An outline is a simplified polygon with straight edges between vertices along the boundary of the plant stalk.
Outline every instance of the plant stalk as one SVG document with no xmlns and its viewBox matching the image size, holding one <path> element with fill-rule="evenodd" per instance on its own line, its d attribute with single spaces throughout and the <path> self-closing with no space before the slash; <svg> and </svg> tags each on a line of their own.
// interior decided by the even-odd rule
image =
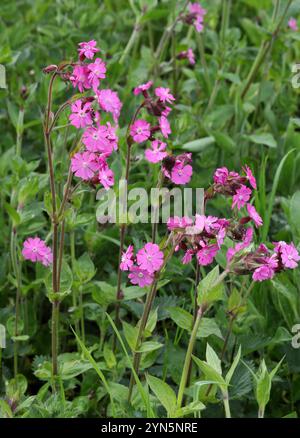
<svg viewBox="0 0 300 438">
<path fill-rule="evenodd" d="M 191 334 L 187 351 L 186 355 L 180 383 L 177 399 L 177 408 L 181 407 L 188 376 L 189 368 L 190 370 L 190 365 L 192 358 L 192 356 L 197 334 L 202 317 L 204 313 L 204 310 L 202 306 L 200 306 L 197 312 L 197 314 L 193 329 Z"/>
</svg>

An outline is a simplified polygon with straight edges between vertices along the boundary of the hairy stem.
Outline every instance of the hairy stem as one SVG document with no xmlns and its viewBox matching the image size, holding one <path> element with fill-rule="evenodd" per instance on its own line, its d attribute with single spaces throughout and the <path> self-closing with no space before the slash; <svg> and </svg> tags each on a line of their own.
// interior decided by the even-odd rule
<svg viewBox="0 0 300 438">
<path fill-rule="evenodd" d="M 70 233 L 70 247 L 71 263 L 72 271 L 74 272 L 75 263 L 76 259 L 75 254 L 75 231 L 72 229 Z M 77 299 L 76 290 L 73 286 L 72 289 L 72 303 L 75 313 L 75 330 L 79 337 L 81 337 L 80 331 L 79 328 L 79 323 L 76 317 L 76 312 L 78 304 L 77 303 Z M 80 350 L 78 340 L 76 340 L 78 349 L 79 352 Z"/>
<path fill-rule="evenodd" d="M 204 313 L 204 309 L 200 306 L 197 312 L 196 318 L 190 338 L 186 355 L 183 369 L 180 382 L 177 399 L 177 408 L 181 407 L 185 389 L 186 387 L 190 365 L 192 358 L 192 356 L 197 334 L 202 317 Z"/>
<path fill-rule="evenodd" d="M 56 194 L 52 148 L 50 136 L 51 111 L 53 87 L 54 81 L 57 76 L 55 72 L 51 77 L 48 90 L 48 99 L 47 103 L 44 127 L 44 133 L 48 158 L 48 163 L 52 204 L 52 217 L 53 233 L 52 248 L 53 256 L 52 279 L 52 286 L 54 294 L 59 292 L 58 263 L 58 226 L 57 213 Z M 54 381 L 58 371 L 57 359 L 58 351 L 58 323 L 59 301 L 55 299 L 52 304 L 52 376 Z M 56 385 L 54 383 L 53 388 L 55 389 Z"/>
<path fill-rule="evenodd" d="M 207 306 L 204 304 L 198 307 L 196 318 L 190 338 L 186 355 L 180 383 L 177 399 L 177 407 L 180 408 L 182 404 L 184 393 L 187 383 L 188 374 L 189 370 L 195 343 L 197 334 L 201 320 L 203 315 L 207 309 Z M 226 268 L 219 277 L 214 284 L 215 287 L 222 282 L 229 272 Z"/>
<path fill-rule="evenodd" d="M 139 323 L 139 330 L 134 351 L 133 358 L 133 364 L 135 372 L 138 374 L 141 357 L 141 355 L 138 351 L 142 343 L 144 337 L 144 333 L 148 320 L 153 303 L 156 295 L 158 283 L 161 274 L 169 260 L 173 254 L 176 246 L 176 244 L 174 244 L 166 257 L 165 257 L 163 266 L 161 268 L 156 274 L 155 278 L 152 284 L 150 291 L 147 296 L 143 312 L 141 319 Z M 130 403 L 133 388 L 135 380 L 133 372 L 131 374 L 129 386 L 128 400 Z"/>
<path fill-rule="evenodd" d="M 193 319 L 193 323 L 194 325 L 197 317 L 198 308 L 197 299 L 197 288 L 199 283 L 200 277 L 200 266 L 198 262 L 196 260 L 196 271 L 195 275 L 194 294 L 194 302 Z M 186 385 L 189 386 L 192 370 L 192 366 L 193 362 L 191 360 L 190 363 L 188 372 Z"/>
<path fill-rule="evenodd" d="M 229 398 L 228 391 L 226 390 L 222 392 L 223 399 L 223 403 L 225 412 L 225 417 L 227 418 L 231 418 L 231 414 L 229 402 Z"/>
<path fill-rule="evenodd" d="M 16 297 L 15 308 L 15 317 L 14 336 L 16 339 L 19 334 L 19 327 L 20 309 L 21 287 L 21 272 L 17 257 L 16 236 L 16 231 L 14 227 L 11 234 L 11 257 L 12 265 L 14 273 L 17 283 Z M 14 378 L 18 373 L 18 342 L 15 338 L 14 345 Z"/>
<path fill-rule="evenodd" d="M 118 263 L 117 286 L 116 297 L 117 301 L 115 309 L 115 320 L 117 324 L 119 323 L 120 303 L 122 296 L 121 286 L 122 278 L 122 272 L 120 267 L 122 255 L 124 249 L 126 230 L 126 223 L 122 223 L 120 230 L 120 243 Z M 130 170 L 131 152 L 132 144 L 132 140 L 129 134 L 130 130 L 130 126 L 134 123 L 139 113 L 144 106 L 144 101 L 136 110 L 127 128 L 126 136 L 127 148 L 126 165 L 125 172 L 126 190 L 127 190 L 129 178 Z M 113 351 L 116 346 L 116 336 L 114 333 L 113 342 Z M 127 216 L 126 219 L 127 222 Z"/>
</svg>

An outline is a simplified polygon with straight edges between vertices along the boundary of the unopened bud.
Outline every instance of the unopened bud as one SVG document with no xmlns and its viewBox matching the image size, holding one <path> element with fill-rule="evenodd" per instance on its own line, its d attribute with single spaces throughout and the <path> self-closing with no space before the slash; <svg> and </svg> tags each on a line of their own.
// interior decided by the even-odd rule
<svg viewBox="0 0 300 438">
<path fill-rule="evenodd" d="M 43 72 L 47 74 L 52 72 L 57 71 L 58 67 L 58 66 L 53 64 L 51 65 L 50 65 L 44 68 L 43 71 Z"/>
</svg>

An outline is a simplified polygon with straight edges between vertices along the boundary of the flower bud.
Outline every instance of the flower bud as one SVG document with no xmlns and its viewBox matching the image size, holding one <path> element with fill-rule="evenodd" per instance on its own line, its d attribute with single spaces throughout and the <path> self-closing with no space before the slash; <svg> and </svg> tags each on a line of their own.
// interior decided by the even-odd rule
<svg viewBox="0 0 300 438">
<path fill-rule="evenodd" d="M 43 71 L 43 72 L 47 74 L 53 72 L 57 71 L 58 67 L 58 66 L 53 64 L 51 65 L 50 65 L 44 68 Z"/>
</svg>

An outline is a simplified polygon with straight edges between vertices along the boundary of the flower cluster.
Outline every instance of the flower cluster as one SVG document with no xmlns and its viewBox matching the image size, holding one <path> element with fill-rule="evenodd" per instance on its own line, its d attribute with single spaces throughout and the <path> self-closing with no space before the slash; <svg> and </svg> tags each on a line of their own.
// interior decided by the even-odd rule
<svg viewBox="0 0 300 438">
<path fill-rule="evenodd" d="M 187 217 L 180 218 L 175 216 L 170 218 L 167 223 L 168 230 L 173 232 L 178 242 L 175 251 L 182 249 L 185 253 L 182 259 L 182 264 L 188 264 L 192 259 L 195 254 L 199 265 L 205 266 L 211 264 L 220 249 L 225 237 L 230 224 L 228 220 L 211 216 L 200 215 L 196 214 L 195 221 Z"/>
<path fill-rule="evenodd" d="M 168 138 L 171 131 L 170 125 L 167 118 L 172 108 L 167 104 L 172 104 L 175 100 L 174 96 L 170 92 L 170 88 L 158 87 L 154 90 L 155 97 L 150 95 L 148 91 L 153 85 L 152 81 L 140 85 L 133 90 L 133 94 L 137 95 L 141 94 L 145 97 L 142 106 L 146 108 L 149 114 L 157 118 L 157 124 L 151 127 L 150 123 L 149 123 L 143 119 L 139 119 L 134 121 L 130 128 L 130 134 L 134 142 L 141 143 L 150 140 L 155 141 L 154 134 L 160 132 L 164 138 Z"/>
<path fill-rule="evenodd" d="M 150 81 L 137 87 L 133 91 L 135 95 L 143 94 L 145 100 L 141 106 L 145 108 L 151 116 L 155 116 L 158 120 L 157 124 L 153 126 L 147 121 L 143 119 L 136 119 L 130 128 L 130 134 L 133 142 L 140 143 L 150 140 L 150 146 L 145 151 L 145 159 L 151 163 L 157 163 L 162 162 L 162 174 L 169 179 L 175 184 L 187 184 L 192 177 L 191 154 L 182 154 L 176 157 L 167 152 L 167 144 L 161 139 L 155 137 L 159 132 L 163 138 L 168 138 L 171 132 L 170 124 L 167 118 L 171 110 L 170 105 L 176 100 L 171 93 L 169 88 L 157 87 L 154 91 L 155 97 L 150 95 L 148 90 L 152 87 L 153 83 Z"/>
<path fill-rule="evenodd" d="M 243 169 L 244 175 L 241 175 L 233 171 L 229 171 L 226 167 L 218 168 L 214 174 L 214 182 L 211 193 L 208 195 L 213 197 L 213 194 L 217 193 L 232 197 L 232 208 L 236 207 L 239 211 L 245 206 L 248 214 L 248 216 L 243 219 L 243 223 L 252 220 L 257 227 L 262 226 L 263 222 L 260 216 L 253 205 L 249 203 L 252 194 L 252 190 L 257 188 L 256 180 L 250 168 L 246 165 Z"/>
<path fill-rule="evenodd" d="M 189 3 L 188 8 L 188 13 L 182 17 L 182 20 L 186 23 L 194 26 L 197 32 L 202 32 L 204 27 L 203 25 L 204 19 L 205 14 L 206 15 L 207 11 L 198 3 Z"/>
<path fill-rule="evenodd" d="M 144 247 L 137 252 L 135 257 L 133 247 L 131 244 L 128 248 L 122 255 L 120 267 L 121 271 L 129 271 L 128 277 L 133 285 L 137 285 L 143 287 L 151 285 L 154 279 L 155 273 L 160 270 L 164 262 L 164 255 L 157 244 L 151 243 L 149 242 L 144 245 Z"/>
<path fill-rule="evenodd" d="M 251 274 L 254 281 L 262 281 L 272 279 L 276 273 L 281 272 L 286 269 L 295 269 L 298 265 L 300 258 L 299 254 L 293 243 L 289 244 L 283 241 L 275 242 L 273 250 L 271 252 L 265 244 L 260 244 L 256 250 L 245 250 L 251 244 L 251 237 L 249 235 L 249 239 L 242 244 L 237 245 L 233 248 L 230 248 L 227 253 L 227 261 L 232 271 L 240 275 Z"/>
<path fill-rule="evenodd" d="M 240 275 L 252 274 L 254 281 L 261 281 L 272 278 L 277 273 L 288 268 L 293 269 L 297 267 L 300 257 L 298 252 L 293 243 L 280 242 L 274 243 L 274 248 L 271 252 L 263 243 L 255 250 L 251 250 L 254 230 L 244 225 L 251 221 L 258 227 L 262 225 L 262 220 L 253 205 L 248 202 L 252 193 L 251 189 L 256 189 L 256 180 L 250 168 L 245 165 L 242 176 L 235 172 L 230 172 L 224 167 L 216 170 L 214 176 L 214 185 L 206 192 L 207 200 L 218 193 L 233 197 L 232 207 L 239 210 L 245 206 L 247 215 L 239 219 L 237 215 L 230 219 L 220 218 L 214 216 L 196 215 L 194 220 L 188 217 L 170 217 L 167 224 L 169 230 L 176 236 L 176 250 L 184 250 L 184 255 L 181 263 L 188 264 L 195 255 L 199 265 L 206 266 L 213 262 L 226 237 L 237 243 L 227 250 L 227 269 Z"/>
<path fill-rule="evenodd" d="M 48 266 L 52 263 L 53 259 L 51 248 L 46 245 L 44 241 L 37 237 L 29 238 L 23 242 L 23 246 L 22 253 L 23 257 L 27 260 L 31 260 L 33 262 L 41 262 L 44 266 Z"/>
<path fill-rule="evenodd" d="M 82 142 L 85 147 L 84 151 L 76 153 L 71 159 L 71 168 L 75 175 L 85 181 L 88 181 L 94 184 L 101 183 L 106 190 L 114 184 L 114 175 L 107 162 L 107 158 L 118 148 L 118 138 L 116 134 L 116 127 L 112 125 L 108 122 L 101 124 L 100 111 L 111 113 L 114 123 L 118 122 L 122 105 L 116 92 L 109 89 L 99 89 L 100 81 L 106 77 L 106 64 L 101 58 L 97 58 L 92 62 L 84 62 L 87 60 L 93 60 L 94 56 L 100 50 L 96 47 L 96 43 L 93 39 L 92 41 L 79 43 L 79 61 L 73 65 L 73 70 L 69 78 L 74 87 L 77 87 L 80 92 L 91 89 L 95 92 L 94 96 L 76 100 L 71 106 L 70 123 L 78 129 L 85 128 L 82 137 Z M 93 106 L 95 101 L 97 104 L 97 110 Z"/>
</svg>

